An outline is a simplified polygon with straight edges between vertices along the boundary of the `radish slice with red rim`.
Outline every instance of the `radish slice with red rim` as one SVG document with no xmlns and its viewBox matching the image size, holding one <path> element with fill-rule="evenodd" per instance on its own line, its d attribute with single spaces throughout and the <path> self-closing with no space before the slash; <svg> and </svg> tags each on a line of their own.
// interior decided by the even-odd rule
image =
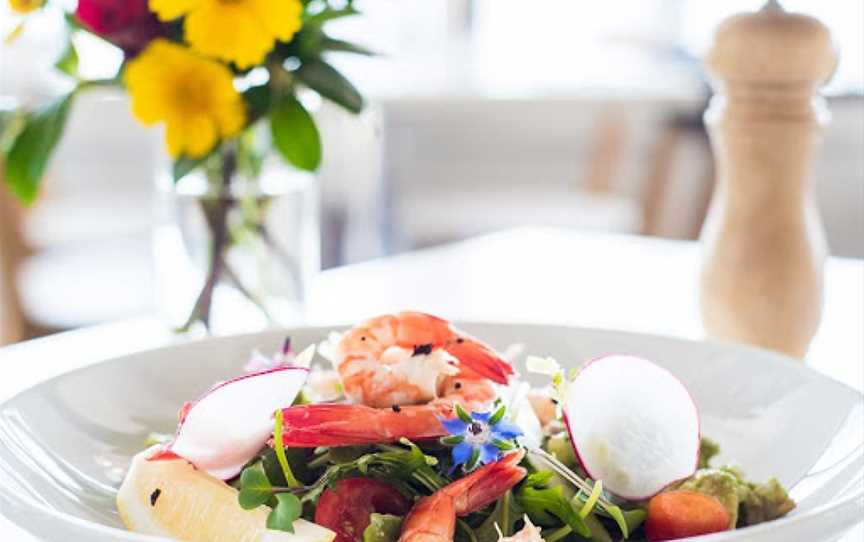
<svg viewBox="0 0 864 542">
<path fill-rule="evenodd" d="M 303 367 L 285 366 L 245 375 L 216 385 L 191 405 L 184 406 L 184 411 L 174 439 L 151 460 L 176 456 L 184 459 L 215 477 L 225 480 L 235 477 L 249 460 L 255 457 L 271 436 L 274 424 L 273 415 L 277 410 L 291 405 L 305 383 L 309 370 Z"/>
<path fill-rule="evenodd" d="M 690 476 L 696 470 L 700 438 L 700 423 L 696 406 L 685 386 L 670 372 L 647 360 L 632 356 L 612 355 L 590 361 L 567 386 L 564 410 L 564 416 L 577 457 L 588 475 L 593 479 L 602 481 L 608 491 L 628 500 L 639 500 L 651 497 L 673 482 Z"/>
</svg>

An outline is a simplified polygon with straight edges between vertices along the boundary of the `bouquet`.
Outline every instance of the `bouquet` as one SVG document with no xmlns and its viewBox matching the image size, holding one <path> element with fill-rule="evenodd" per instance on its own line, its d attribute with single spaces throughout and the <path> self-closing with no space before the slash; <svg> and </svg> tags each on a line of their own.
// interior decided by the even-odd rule
<svg viewBox="0 0 864 542">
<path fill-rule="evenodd" d="M 323 27 L 330 21 L 359 14 L 349 0 L 79 0 L 76 10 L 65 15 L 68 28 L 66 49 L 54 66 L 75 82 L 73 89 L 38 111 L 19 110 L 6 115 L 0 127 L 0 142 L 7 185 L 25 205 L 35 200 L 43 174 L 62 133 L 75 98 L 93 87 L 120 87 L 128 93 L 133 115 L 144 125 L 163 124 L 167 151 L 173 161 L 172 175 L 175 182 L 193 171 L 203 171 L 209 183 L 224 195 L 230 194 L 230 185 L 237 174 L 254 179 L 260 172 L 263 156 L 273 151 L 290 165 L 305 171 L 316 171 L 322 159 L 321 141 L 315 121 L 298 96 L 299 89 L 309 89 L 355 114 L 365 106 L 359 91 L 324 58 L 329 51 L 371 55 L 367 48 L 328 36 Z M 212 253 L 206 279 L 186 326 L 198 321 L 208 324 L 212 288 L 226 270 L 224 252 L 232 242 L 228 217 L 232 203 L 227 198 L 218 198 L 203 209 L 212 237 Z M 124 60 L 113 78 L 94 80 L 81 79 L 77 69 L 79 60 L 72 36 L 78 32 L 88 32 L 123 50 Z M 45 0 L 9 0 L 13 10 L 21 15 L 20 25 L 6 40 L 13 39 L 27 21 L 28 14 L 43 8 Z M 259 235 L 267 235 L 257 223 L 250 228 Z"/>
</svg>

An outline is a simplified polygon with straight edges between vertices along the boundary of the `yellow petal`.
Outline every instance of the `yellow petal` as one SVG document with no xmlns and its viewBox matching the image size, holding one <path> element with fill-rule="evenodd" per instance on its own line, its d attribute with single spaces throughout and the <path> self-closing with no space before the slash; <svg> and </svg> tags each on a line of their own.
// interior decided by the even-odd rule
<svg viewBox="0 0 864 542">
<path fill-rule="evenodd" d="M 182 154 L 185 149 L 185 124 L 182 119 L 174 119 L 166 123 L 166 143 L 168 152 L 171 157 L 176 158 Z"/>
<path fill-rule="evenodd" d="M 163 21 L 168 21 L 176 19 L 191 11 L 200 5 L 202 0 L 149 0 L 149 8 Z"/>
<path fill-rule="evenodd" d="M 232 3 L 208 2 L 190 14 L 185 21 L 185 35 L 193 49 L 203 54 L 234 62 L 239 68 L 246 68 L 262 62 L 265 56 L 274 47 L 274 37 L 267 27 L 257 16 L 247 3 L 250 0 L 240 0 Z"/>
<path fill-rule="evenodd" d="M 192 119 L 187 123 L 185 132 L 186 144 L 186 153 L 193 158 L 204 156 L 210 150 L 211 150 L 217 139 L 217 133 L 216 128 L 212 120 L 205 116 L 199 116 Z"/>
<path fill-rule="evenodd" d="M 139 55 L 128 64 L 124 77 L 131 100 L 133 115 L 146 124 L 164 121 L 166 125 L 166 141 L 169 153 L 174 157 L 184 154 L 195 157 L 203 156 L 214 146 L 220 137 L 229 137 L 240 131 L 246 122 L 245 107 L 242 98 L 233 85 L 233 75 L 227 67 L 219 62 L 198 56 L 185 47 L 158 38 Z"/>
<path fill-rule="evenodd" d="M 302 3 L 298 0 L 284 0 L 280 1 L 264 0 L 248 0 L 255 10 L 260 21 L 264 23 L 271 34 L 280 41 L 289 41 L 302 25 L 301 17 L 303 9 Z"/>
</svg>

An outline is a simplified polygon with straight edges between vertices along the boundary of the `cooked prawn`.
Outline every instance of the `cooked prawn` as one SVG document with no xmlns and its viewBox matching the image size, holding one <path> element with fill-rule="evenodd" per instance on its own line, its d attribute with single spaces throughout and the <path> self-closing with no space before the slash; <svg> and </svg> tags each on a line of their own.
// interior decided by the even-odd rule
<svg viewBox="0 0 864 542">
<path fill-rule="evenodd" d="M 478 340 L 456 329 L 447 321 L 424 313 L 414 312 L 402 312 L 395 315 L 380 316 L 354 327 L 343 335 L 336 346 L 334 363 L 340 375 L 345 393 L 356 403 L 379 407 L 395 404 L 422 404 L 436 398 L 436 389 L 447 376 L 458 376 L 463 379 L 486 380 L 505 385 L 513 371 L 512 367 L 491 348 Z"/>
<path fill-rule="evenodd" d="M 355 404 L 320 404 L 296 406 L 284 410 L 285 430 L 283 441 L 289 447 L 329 446 L 392 442 L 404 437 L 411 439 L 435 438 L 447 434 L 439 420 L 452 417 L 456 401 L 469 410 L 483 410 L 498 396 L 494 383 L 506 383 L 513 371 L 512 367 L 488 346 L 456 329 L 440 318 L 417 312 L 402 313 L 377 317 L 349 330 L 332 346 L 331 353 L 346 396 Z"/>
<path fill-rule="evenodd" d="M 470 474 L 442 488 L 417 502 L 403 522 L 399 542 L 452 542 L 454 537 L 456 517 L 466 515 L 481 509 L 495 501 L 524 478 L 527 473 L 525 469 L 517 466 L 524 456 L 524 450 L 506 456 L 498 461 L 484 466 Z"/>
</svg>

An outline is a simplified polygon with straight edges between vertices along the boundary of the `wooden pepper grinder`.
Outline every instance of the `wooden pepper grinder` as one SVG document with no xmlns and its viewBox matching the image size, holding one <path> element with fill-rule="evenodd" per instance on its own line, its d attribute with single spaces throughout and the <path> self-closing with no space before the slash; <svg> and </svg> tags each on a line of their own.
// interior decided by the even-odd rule
<svg viewBox="0 0 864 542">
<path fill-rule="evenodd" d="M 818 89 L 834 72 L 838 58 L 827 28 L 815 18 L 786 12 L 775 2 L 769 2 L 758 12 L 731 16 L 719 26 L 707 62 L 717 91 L 705 115 L 716 160 L 716 187 L 702 234 L 704 254 L 701 282 L 702 318 L 708 334 L 716 338 L 758 345 L 802 358 L 819 324 L 822 304 L 823 267 L 827 252 L 822 223 L 814 203 L 810 170 L 828 114 Z"/>
</svg>

